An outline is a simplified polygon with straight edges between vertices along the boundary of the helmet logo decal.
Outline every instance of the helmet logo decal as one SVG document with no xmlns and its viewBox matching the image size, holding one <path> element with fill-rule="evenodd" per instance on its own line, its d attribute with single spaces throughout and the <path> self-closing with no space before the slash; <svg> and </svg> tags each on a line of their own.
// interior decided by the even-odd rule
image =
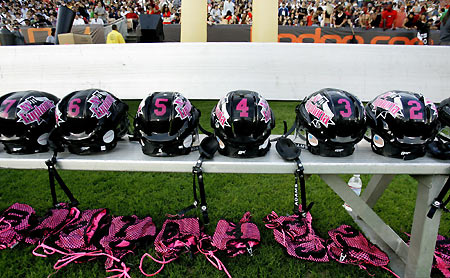
<svg viewBox="0 0 450 278">
<path fill-rule="evenodd" d="M 105 116 L 109 117 L 111 114 L 110 109 L 112 105 L 116 100 L 109 94 L 105 92 L 97 91 L 91 94 L 93 95 L 86 101 L 90 103 L 91 103 L 90 110 L 93 114 L 92 117 L 97 117 L 95 118 L 99 119 Z"/>
<path fill-rule="evenodd" d="M 378 97 L 373 103 L 373 111 L 376 112 L 377 108 L 380 108 L 385 111 L 377 115 L 377 117 L 382 116 L 380 117 L 386 118 L 387 114 L 388 113 L 392 115 L 395 119 L 398 115 L 400 117 L 404 117 L 403 112 L 403 106 L 400 98 L 397 94 L 390 92 L 388 92 Z M 388 97 L 394 98 L 394 102 L 384 99 Z"/>
<path fill-rule="evenodd" d="M 191 112 L 192 106 L 190 102 L 188 100 L 184 101 L 182 98 L 178 97 L 177 97 L 174 102 L 176 105 L 175 109 L 177 113 L 176 117 L 180 117 L 183 121 L 186 118 L 191 118 Z"/>
<path fill-rule="evenodd" d="M 428 100 L 428 99 L 424 97 L 424 102 L 426 106 L 430 106 L 430 108 L 433 112 L 433 116 L 437 116 L 436 117 L 438 116 L 438 112 L 436 107 L 434 103 L 433 102 Z"/>
<path fill-rule="evenodd" d="M 19 118 L 18 122 L 22 122 L 26 125 L 36 122 L 39 126 L 43 121 L 41 118 L 42 115 L 55 106 L 54 102 L 45 97 L 38 97 L 30 96 L 23 102 L 18 105 L 19 110 L 17 114 Z"/>
<path fill-rule="evenodd" d="M 307 112 L 317 118 L 313 120 L 312 123 L 316 128 L 320 128 L 320 124 L 323 124 L 326 128 L 329 125 L 336 125 L 331 119 L 335 116 L 329 107 L 328 100 L 320 94 L 318 94 L 313 98 L 308 100 L 305 106 Z"/>
<path fill-rule="evenodd" d="M 271 119 L 271 111 L 269 106 L 266 100 L 262 98 L 260 98 L 258 105 L 262 107 L 261 111 L 262 117 L 263 115 L 262 121 L 263 119 L 265 123 L 268 123 Z"/>
<path fill-rule="evenodd" d="M 226 109 L 227 98 L 223 98 L 217 106 L 216 104 L 215 112 L 215 116 L 216 114 L 217 121 L 222 127 L 223 128 L 226 126 L 230 126 L 228 122 L 228 120 L 230 117 Z"/>
</svg>

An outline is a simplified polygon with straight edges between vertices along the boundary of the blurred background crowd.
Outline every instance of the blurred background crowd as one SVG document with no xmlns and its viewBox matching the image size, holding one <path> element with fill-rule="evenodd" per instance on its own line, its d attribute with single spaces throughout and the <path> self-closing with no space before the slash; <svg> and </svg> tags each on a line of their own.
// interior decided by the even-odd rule
<svg viewBox="0 0 450 278">
<path fill-rule="evenodd" d="M 350 26 L 368 29 L 376 28 L 391 29 L 401 28 L 410 29 L 418 29 L 422 28 L 439 29 L 442 17 L 448 9 L 448 4 L 443 1 L 427 0 L 396 0 L 390 2 L 375 0 L 279 0 L 278 19 L 279 25 L 304 26 L 317 26 L 337 28 Z M 123 17 L 130 19 L 137 19 L 140 14 L 160 14 L 164 24 L 180 24 L 181 0 L 41 0 L 0 0 L 0 10 L 1 24 L 12 31 L 22 26 L 42 27 L 47 26 L 56 26 L 57 11 L 60 5 L 65 5 L 76 12 L 74 25 L 89 24 L 107 24 Z M 252 24 L 252 0 L 208 0 L 208 24 Z"/>
</svg>

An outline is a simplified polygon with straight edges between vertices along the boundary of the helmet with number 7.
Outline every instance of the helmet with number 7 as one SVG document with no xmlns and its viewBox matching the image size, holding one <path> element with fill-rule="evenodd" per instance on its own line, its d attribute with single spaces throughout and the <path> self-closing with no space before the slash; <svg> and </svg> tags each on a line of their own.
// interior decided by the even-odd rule
<svg viewBox="0 0 450 278">
<path fill-rule="evenodd" d="M 428 100 L 421 94 L 403 91 L 397 91 L 393 90 L 380 95 L 366 105 L 367 123 L 371 130 L 371 147 L 374 152 L 381 155 L 408 160 L 423 156 L 425 155 L 425 148 L 427 144 L 433 141 L 439 129 L 438 112 L 434 104 Z"/>
<path fill-rule="evenodd" d="M 296 132 L 300 137 L 302 129 L 306 131 L 306 139 L 308 150 L 314 154 L 329 157 L 342 157 L 350 155 L 354 152 L 355 146 L 363 137 L 366 130 L 364 107 L 359 99 L 355 96 L 345 91 L 331 88 L 326 88 L 314 93 L 304 99 L 296 108 Z"/>
<path fill-rule="evenodd" d="M 265 155 L 269 150 L 271 145 L 268 137 L 275 126 L 275 119 L 267 101 L 256 92 L 243 90 L 229 92 L 224 98 L 223 97 L 213 109 L 211 115 L 211 126 L 214 130 L 219 142 L 219 153 L 226 156 L 247 158 L 248 157 L 256 157 Z"/>
<path fill-rule="evenodd" d="M 187 154 L 191 151 L 193 143 L 198 140 L 198 126 L 200 115 L 200 111 L 193 106 L 188 99 L 179 93 L 175 92 L 155 92 L 141 101 L 134 122 L 134 135 L 140 142 L 144 153 L 151 156 L 174 156 Z"/>
<path fill-rule="evenodd" d="M 128 109 L 128 105 L 110 93 L 106 91 L 98 89 L 88 89 L 73 92 L 67 95 L 58 102 L 55 113 L 56 119 L 56 128 L 49 137 L 51 144 L 57 147 L 61 145 L 67 145 L 70 152 L 77 154 L 84 154 L 107 151 L 113 149 L 117 145 L 117 141 L 128 132 L 129 121 L 127 113 Z"/>
<path fill-rule="evenodd" d="M 43 92 L 30 90 L 30 91 L 13 92 L 5 95 L 0 98 L 0 141 L 4 144 L 6 152 L 17 154 L 27 154 L 39 152 L 44 152 L 48 151 L 48 134 L 54 128 L 55 122 L 54 114 L 55 106 L 59 99 L 53 95 Z"/>
</svg>

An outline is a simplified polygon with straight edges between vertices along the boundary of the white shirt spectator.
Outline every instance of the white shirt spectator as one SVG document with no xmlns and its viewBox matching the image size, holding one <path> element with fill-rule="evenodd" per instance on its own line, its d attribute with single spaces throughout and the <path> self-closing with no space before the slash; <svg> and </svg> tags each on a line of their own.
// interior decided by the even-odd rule
<svg viewBox="0 0 450 278">
<path fill-rule="evenodd" d="M 222 16 L 225 16 L 226 15 L 228 10 L 230 10 L 233 16 L 234 14 L 234 10 L 235 4 L 230 0 L 225 0 L 223 6 Z"/>
<path fill-rule="evenodd" d="M 85 23 L 83 19 L 81 17 L 77 16 L 74 20 L 73 25 L 84 25 Z M 99 20 L 101 20 L 100 17 Z"/>
<path fill-rule="evenodd" d="M 100 18 L 93 18 L 90 20 L 90 24 L 99 24 L 104 25 L 104 21 Z"/>
</svg>

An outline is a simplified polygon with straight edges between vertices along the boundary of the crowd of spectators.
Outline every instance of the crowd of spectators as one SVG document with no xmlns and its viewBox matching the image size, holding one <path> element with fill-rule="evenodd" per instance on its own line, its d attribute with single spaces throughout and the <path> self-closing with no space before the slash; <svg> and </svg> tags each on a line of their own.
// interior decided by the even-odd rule
<svg viewBox="0 0 450 278">
<path fill-rule="evenodd" d="M 439 29 L 441 20 L 448 7 L 448 2 L 433 0 L 394 0 L 393 3 L 380 0 L 279 0 L 278 21 L 280 25 L 303 26 L 327 26 L 336 28 L 348 26 L 357 27 L 368 29 L 374 28 L 393 29 L 399 28 L 412 29 L 424 28 Z M 23 26 L 41 27 L 46 26 L 56 26 L 57 11 L 60 5 L 65 5 L 75 11 L 76 16 L 73 24 L 107 24 L 121 18 L 136 20 L 140 14 L 160 14 L 164 24 L 180 24 L 181 0 L 23 0 L 0 0 L 0 12 L 1 24 L 11 30 Z M 252 24 L 252 0 L 208 0 L 208 24 Z"/>
</svg>

